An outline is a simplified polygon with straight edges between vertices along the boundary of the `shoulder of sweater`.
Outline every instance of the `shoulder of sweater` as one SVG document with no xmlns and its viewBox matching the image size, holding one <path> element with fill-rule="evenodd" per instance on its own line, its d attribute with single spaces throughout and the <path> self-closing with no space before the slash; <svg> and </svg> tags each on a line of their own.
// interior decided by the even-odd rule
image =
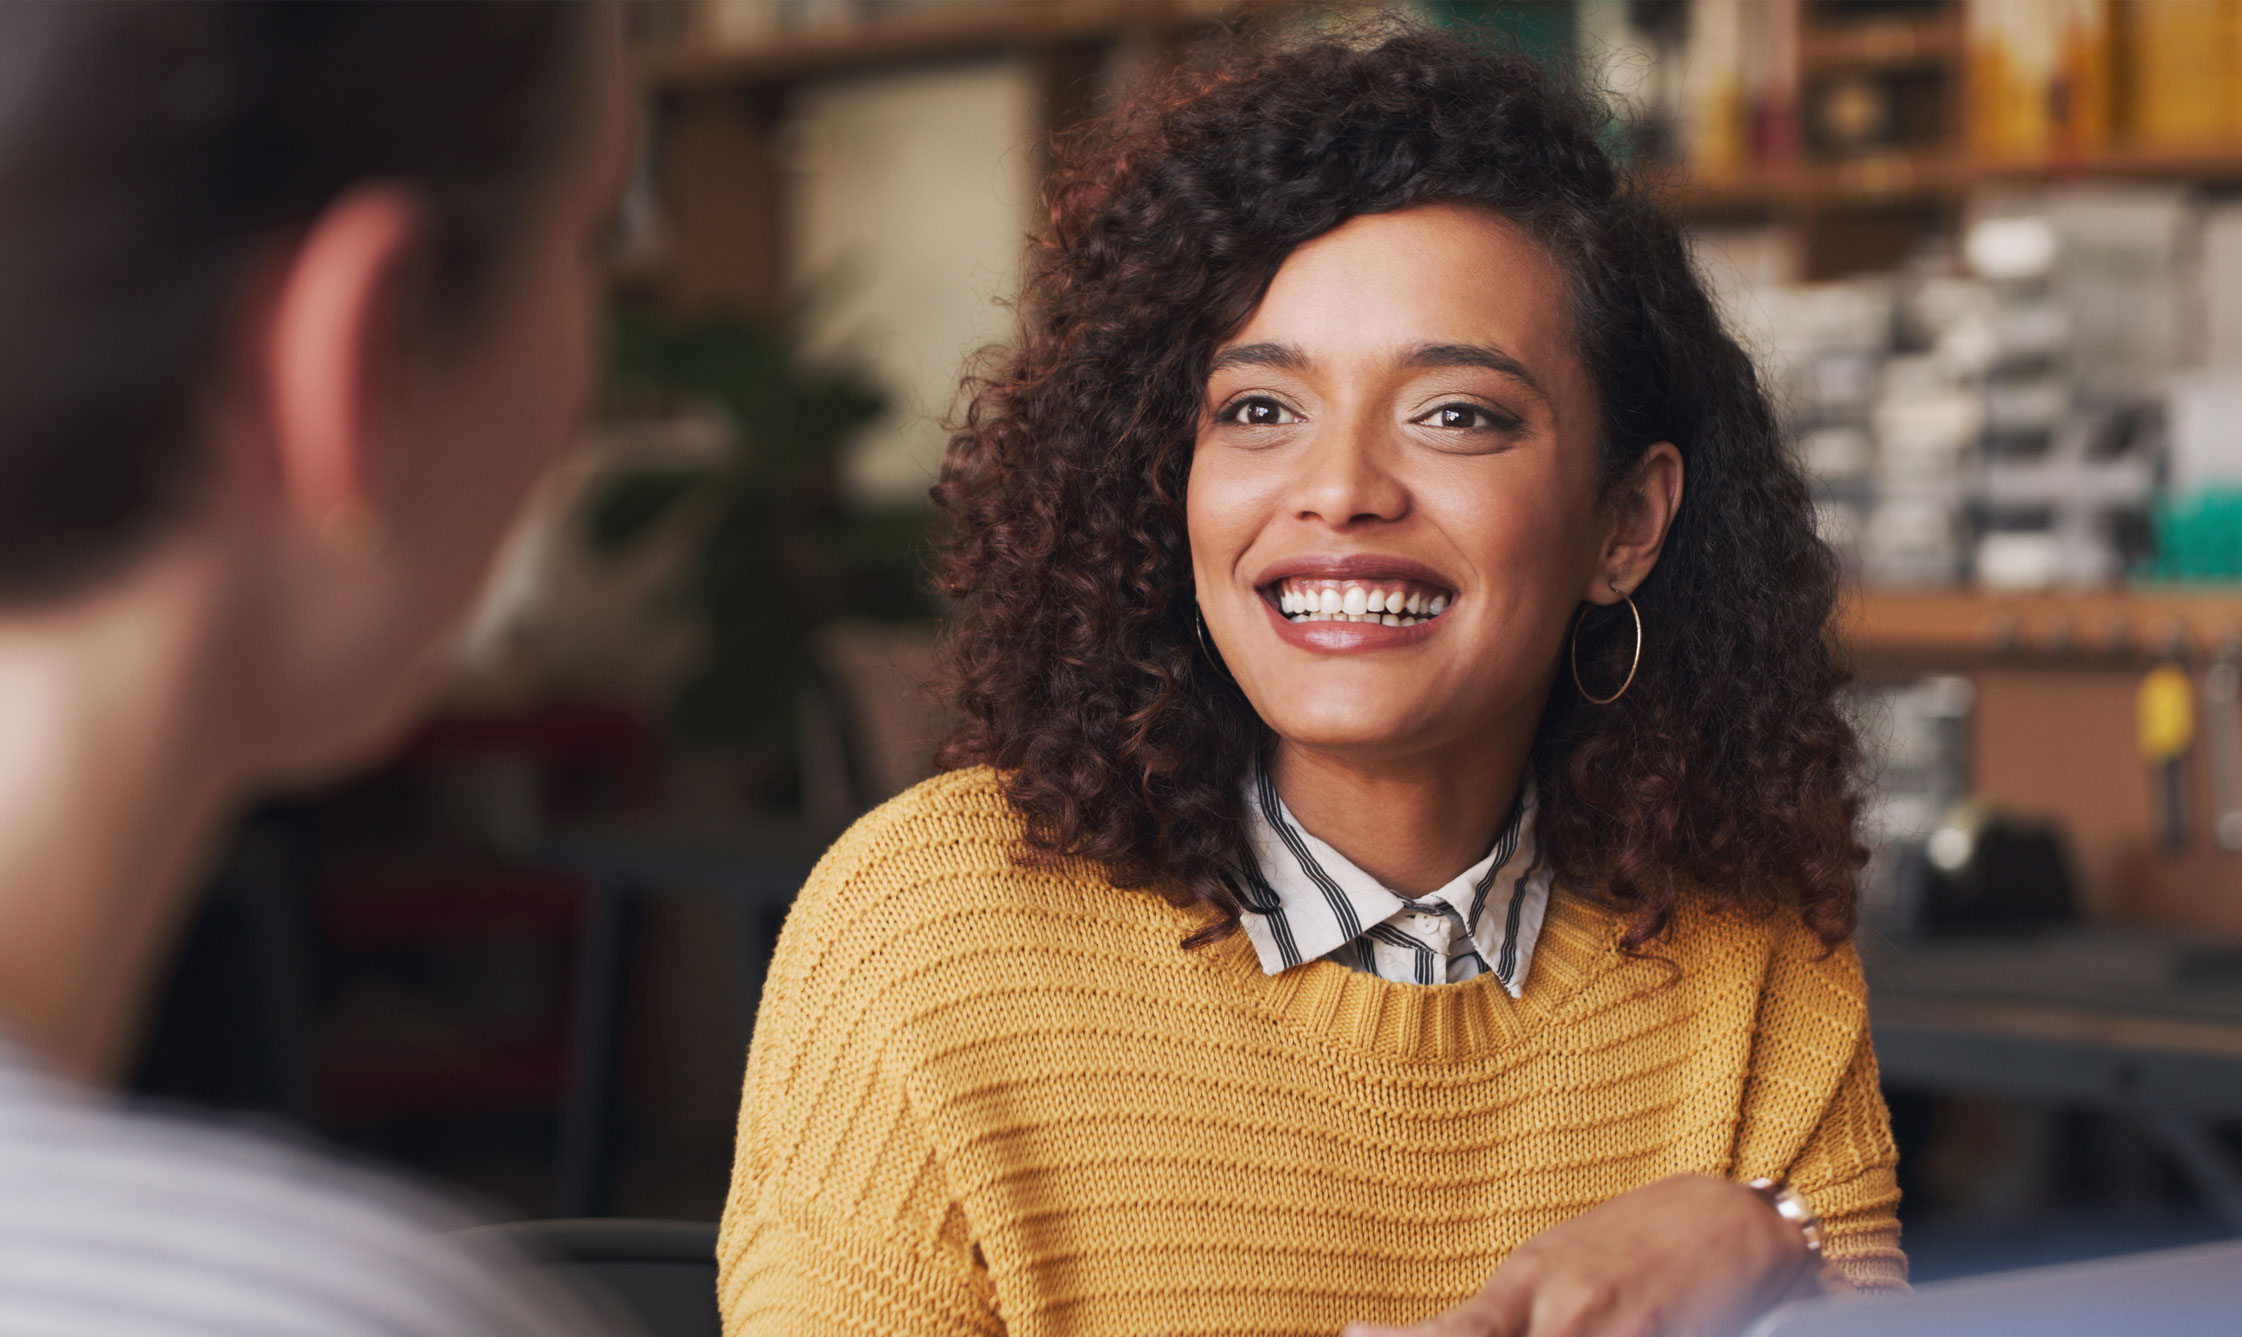
<svg viewBox="0 0 2242 1337">
<path fill-rule="evenodd" d="M 885 941 L 908 940 L 929 950 L 962 940 L 959 932 L 925 933 L 937 922 L 971 930 L 962 937 L 985 946 L 1023 946 L 1054 928 L 1074 938 L 1152 932 L 1170 945 L 1191 930 L 1190 918 L 1150 893 L 1117 889 L 1094 862 L 1070 858 L 1042 861 L 1026 857 L 1024 821 L 1009 803 L 1000 776 L 985 766 L 936 775 L 881 805 L 850 826 L 821 859 L 795 904 L 793 918 L 849 924 L 853 933 Z"/>
<path fill-rule="evenodd" d="M 1769 988 L 1791 986 L 1863 1000 L 1865 996 L 1857 953 L 1850 939 L 1829 945 L 1805 923 L 1796 909 L 1786 904 L 1760 914 L 1715 909 L 1706 898 L 1685 892 L 1667 933 L 1647 948 L 1652 955 L 1667 955 L 1685 970 L 1712 972 L 1734 970 L 1763 978 Z"/>
<path fill-rule="evenodd" d="M 976 766 L 940 774 L 915 785 L 860 816 L 836 841 L 821 864 L 847 865 L 851 870 L 931 859 L 1005 862 L 1024 833 L 1024 823 L 1006 798 L 1000 776 L 989 767 Z"/>
</svg>

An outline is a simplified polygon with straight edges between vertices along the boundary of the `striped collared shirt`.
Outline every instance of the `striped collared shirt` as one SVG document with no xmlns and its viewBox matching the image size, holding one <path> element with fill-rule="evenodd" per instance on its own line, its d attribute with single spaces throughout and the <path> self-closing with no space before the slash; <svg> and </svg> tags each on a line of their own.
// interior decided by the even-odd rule
<svg viewBox="0 0 2242 1337">
<path fill-rule="evenodd" d="M 1266 973 L 1275 974 L 1308 961 L 1328 958 L 1385 979 L 1422 984 L 1463 981 L 1491 971 L 1513 998 L 1521 994 L 1550 893 L 1552 873 L 1539 858 L 1533 830 L 1536 791 L 1529 775 L 1488 855 L 1444 886 L 1414 900 L 1390 891 L 1332 847 L 1299 826 L 1265 770 L 1257 768 L 1247 785 L 1247 852 L 1238 881 L 1244 928 Z"/>
</svg>

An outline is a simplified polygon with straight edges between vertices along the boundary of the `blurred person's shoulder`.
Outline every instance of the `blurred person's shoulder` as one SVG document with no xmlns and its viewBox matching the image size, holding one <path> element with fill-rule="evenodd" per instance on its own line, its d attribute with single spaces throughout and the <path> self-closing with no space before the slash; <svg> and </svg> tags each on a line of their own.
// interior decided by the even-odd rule
<svg viewBox="0 0 2242 1337">
<path fill-rule="evenodd" d="M 159 1114 L 75 1089 L 0 1040 L 0 1311 L 5 1331 L 178 1334 L 271 1331 L 393 1335 L 579 1333 L 589 1322 L 568 1295 L 533 1292 L 503 1258 L 450 1233 L 473 1222 L 429 1193 L 276 1137 L 203 1119 Z"/>
</svg>

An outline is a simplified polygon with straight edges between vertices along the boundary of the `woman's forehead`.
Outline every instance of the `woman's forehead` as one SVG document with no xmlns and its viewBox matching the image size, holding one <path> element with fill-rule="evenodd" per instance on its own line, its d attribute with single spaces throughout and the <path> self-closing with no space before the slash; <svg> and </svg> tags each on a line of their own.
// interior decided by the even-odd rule
<svg viewBox="0 0 2242 1337">
<path fill-rule="evenodd" d="M 1587 384 L 1573 345 L 1568 280 L 1556 258 L 1522 228 L 1484 209 L 1440 203 L 1359 217 L 1297 248 L 1278 270 L 1261 302 L 1237 331 L 1217 348 L 1210 368 L 1236 362 L 1243 351 L 1258 349 L 1260 361 L 1297 360 L 1300 370 L 1376 366 L 1407 370 L 1413 365 L 1478 363 L 1512 375 L 1554 398 Z"/>
</svg>

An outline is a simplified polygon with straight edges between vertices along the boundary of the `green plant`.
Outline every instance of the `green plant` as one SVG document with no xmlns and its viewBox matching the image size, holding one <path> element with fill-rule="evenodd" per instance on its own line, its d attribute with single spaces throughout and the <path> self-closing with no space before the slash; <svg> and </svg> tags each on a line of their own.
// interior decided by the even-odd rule
<svg viewBox="0 0 2242 1337">
<path fill-rule="evenodd" d="M 724 457 L 706 466 L 644 468 L 621 474 L 594 495 L 585 516 L 588 541 L 596 552 L 617 556 L 637 548 L 673 519 L 694 526 L 687 554 L 662 610 L 697 622 L 700 651 L 676 687 L 667 712 L 673 733 L 693 743 L 790 745 L 802 688 L 813 668 L 815 628 L 843 618 L 925 617 L 934 611 L 920 574 L 925 512 L 867 513 L 847 507 L 837 482 L 840 455 L 849 438 L 886 411 L 886 396 L 855 368 L 810 363 L 793 328 L 726 317 L 681 321 L 644 309 L 624 309 L 616 317 L 610 343 L 609 412 L 616 415 L 661 414 L 693 401 L 718 405 L 733 425 Z"/>
</svg>

